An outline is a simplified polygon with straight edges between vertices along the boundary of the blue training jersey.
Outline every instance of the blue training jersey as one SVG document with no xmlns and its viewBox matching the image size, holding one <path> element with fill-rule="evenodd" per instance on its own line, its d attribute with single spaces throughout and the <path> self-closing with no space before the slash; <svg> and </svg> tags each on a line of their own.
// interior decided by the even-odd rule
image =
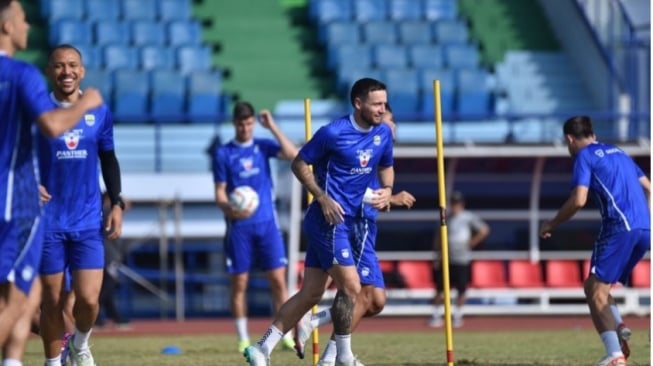
<svg viewBox="0 0 653 366">
<path fill-rule="evenodd" d="M 259 194 L 259 207 L 251 216 L 245 219 L 233 220 L 229 223 L 235 226 L 276 219 L 273 197 L 273 184 L 269 159 L 278 157 L 280 146 L 275 140 L 264 138 L 255 138 L 247 143 L 240 143 L 234 140 L 217 148 L 213 162 L 214 183 L 225 183 L 227 195 L 231 193 L 236 187 L 246 185 L 251 187 Z"/>
<path fill-rule="evenodd" d="M 616 233 L 627 231 L 637 228 L 650 229 L 650 214 L 646 197 L 639 180 L 644 174 L 628 154 L 614 145 L 596 142 L 590 144 L 579 151 L 575 157 L 573 175 L 573 186 L 584 186 L 588 188 L 599 208 L 602 218 L 602 223 L 599 238 L 607 237 Z"/>
<path fill-rule="evenodd" d="M 36 160 L 35 145 L 34 122 L 42 114 L 54 108 L 48 102 L 47 88 L 42 76 L 36 67 L 27 63 L 0 54 L 0 210 L 3 220 L 7 222 L 17 218 L 32 218 L 38 216 L 40 212 L 38 189 L 38 165 Z"/>
<path fill-rule="evenodd" d="M 103 105 L 87 112 L 75 126 L 57 138 L 48 138 L 39 133 L 39 150 L 42 184 L 52 196 L 51 200 L 45 205 L 44 226 L 46 232 L 67 232 L 100 228 L 102 224 L 102 208 L 100 182 L 99 152 L 114 150 L 113 127 L 113 117 L 107 106 Z M 52 107 L 67 107 L 68 103 L 59 103 L 51 93 L 49 100 Z"/>
<path fill-rule="evenodd" d="M 312 165 L 317 184 L 332 198 L 342 206 L 346 216 L 357 217 L 363 217 L 363 196 L 367 187 L 373 188 L 378 175 L 377 166 L 388 167 L 393 165 L 393 145 L 391 129 L 384 123 L 364 130 L 356 124 L 352 114 L 340 118 L 320 128 L 311 139 L 300 149 L 299 156 L 306 162 Z M 308 209 L 320 204 L 314 201 Z"/>
</svg>

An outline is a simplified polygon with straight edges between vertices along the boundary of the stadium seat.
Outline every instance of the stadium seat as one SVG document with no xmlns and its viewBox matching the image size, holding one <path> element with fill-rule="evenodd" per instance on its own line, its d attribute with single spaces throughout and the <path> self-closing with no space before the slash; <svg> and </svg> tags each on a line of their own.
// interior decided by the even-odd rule
<svg viewBox="0 0 653 366">
<path fill-rule="evenodd" d="M 404 281 L 407 288 L 412 289 L 434 289 L 435 287 L 432 276 L 433 269 L 432 262 L 427 260 L 421 261 L 403 260 L 397 262 L 397 270 Z"/>
<path fill-rule="evenodd" d="M 107 105 L 111 105 L 112 94 L 113 88 L 113 77 L 112 72 L 108 71 L 95 69 L 91 68 L 87 68 L 84 77 L 81 82 L 82 89 L 89 87 L 93 87 L 98 89 L 102 95 L 104 100 Z"/>
<path fill-rule="evenodd" d="M 390 21 L 372 21 L 362 25 L 363 41 L 369 44 L 392 44 L 396 43 L 398 38 L 395 23 Z"/>
<path fill-rule="evenodd" d="M 221 94 L 222 90 L 221 85 L 222 80 L 221 75 L 217 72 L 194 71 L 188 75 L 188 114 L 192 122 L 199 122 L 203 121 L 210 122 L 215 122 L 218 118 L 223 109 L 221 103 Z"/>
<path fill-rule="evenodd" d="M 81 21 L 84 17 L 84 8 L 82 0 L 49 0 L 48 2 L 44 3 L 41 10 L 43 15 L 47 18 L 50 24 L 53 24 L 58 21 L 63 19 L 76 20 Z"/>
<path fill-rule="evenodd" d="M 175 20 L 180 20 L 185 21 L 191 18 L 191 9 L 192 5 L 189 0 L 157 0 L 157 7 L 159 19 L 163 22 L 167 22 Z"/>
<path fill-rule="evenodd" d="M 171 70 L 175 68 L 176 64 L 174 50 L 168 47 L 147 46 L 139 49 L 140 57 L 140 67 L 144 70 L 148 71 L 157 69 L 162 70 Z"/>
<path fill-rule="evenodd" d="M 516 288 L 537 288 L 544 287 L 544 285 L 541 266 L 539 262 L 534 263 L 528 260 L 511 260 L 508 264 L 508 286 Z"/>
<path fill-rule="evenodd" d="M 176 53 L 177 65 L 182 74 L 187 74 L 193 71 L 199 70 L 200 71 L 207 71 L 212 68 L 211 51 L 208 47 L 194 46 L 185 46 L 177 49 Z"/>
<path fill-rule="evenodd" d="M 408 57 L 406 47 L 401 45 L 379 44 L 372 48 L 373 61 L 377 68 L 383 69 L 384 68 L 404 68 L 408 66 Z"/>
<path fill-rule="evenodd" d="M 426 19 L 430 21 L 436 21 L 442 19 L 456 19 L 458 11 L 457 6 L 457 0 L 423 0 L 424 9 L 423 13 Z"/>
<path fill-rule="evenodd" d="M 180 120 L 184 110 L 186 90 L 186 81 L 184 75 L 177 71 L 167 70 L 155 70 L 150 73 L 151 82 L 150 105 L 150 114 L 155 121 L 162 122 L 176 121 Z"/>
<path fill-rule="evenodd" d="M 151 45 L 158 46 L 163 46 L 167 42 L 163 24 L 159 22 L 147 21 L 133 21 L 131 28 L 131 38 L 134 46 L 147 46 Z"/>
<path fill-rule="evenodd" d="M 309 2 L 309 16 L 319 23 L 327 23 L 337 21 L 344 21 L 352 19 L 352 8 L 349 0 L 314 0 Z"/>
<path fill-rule="evenodd" d="M 86 16 L 85 17 L 86 21 L 93 23 L 99 21 L 117 21 L 120 19 L 121 15 L 120 1 L 92 0 L 85 0 L 84 3 L 85 4 Z"/>
<path fill-rule="evenodd" d="M 631 286 L 638 288 L 649 288 L 649 290 L 651 286 L 650 267 L 651 264 L 649 260 L 644 259 L 637 264 L 633 270 L 631 277 Z"/>
<path fill-rule="evenodd" d="M 318 30 L 318 37 L 323 44 L 336 44 L 340 45 L 345 44 L 356 44 L 361 42 L 361 36 L 358 24 L 351 22 L 333 22 L 320 27 Z"/>
<path fill-rule="evenodd" d="M 113 0 L 122 2 L 122 14 L 124 19 L 129 21 L 138 20 L 148 20 L 152 21 L 156 19 L 157 15 L 156 0 Z"/>
<path fill-rule="evenodd" d="M 443 54 L 442 50 L 439 46 L 433 45 L 416 45 L 408 47 L 409 62 L 414 68 L 421 69 L 440 69 L 444 67 Z"/>
<path fill-rule="evenodd" d="M 393 20 L 418 20 L 422 18 L 422 0 L 388 0 L 388 4 L 389 18 Z"/>
<path fill-rule="evenodd" d="M 327 64 L 330 70 L 334 70 L 340 65 L 354 62 L 359 64 L 363 67 L 368 68 L 372 66 L 372 53 L 370 45 L 360 44 L 351 45 L 353 44 L 339 45 L 335 44 L 328 47 Z"/>
<path fill-rule="evenodd" d="M 468 40 L 468 29 L 466 25 L 460 21 L 454 20 L 445 19 L 437 21 L 433 25 L 433 33 L 436 40 L 440 45 L 459 44 L 466 44 Z"/>
<path fill-rule="evenodd" d="M 115 45 L 113 44 L 128 46 L 131 41 L 131 33 L 129 23 L 125 22 L 105 21 L 99 21 L 94 25 L 95 33 L 95 42 L 98 46 Z"/>
<path fill-rule="evenodd" d="M 353 14 L 356 21 L 360 23 L 365 23 L 371 21 L 381 21 L 387 19 L 387 9 L 385 0 L 354 0 L 353 5 Z"/>
<path fill-rule="evenodd" d="M 478 67 L 480 58 L 479 53 L 476 47 L 470 45 L 456 44 L 451 44 L 444 47 L 444 56 L 447 66 L 454 69 L 463 68 L 474 68 Z"/>
<path fill-rule="evenodd" d="M 498 288 L 507 287 L 505 267 L 503 261 L 495 260 L 474 260 L 471 264 L 471 281 L 470 286 L 476 288 Z"/>
<path fill-rule="evenodd" d="M 406 119 L 415 120 L 419 119 L 419 95 L 417 92 L 395 91 L 389 88 L 388 103 L 392 106 L 393 114 L 397 120 Z"/>
<path fill-rule="evenodd" d="M 86 69 L 96 69 L 102 67 L 102 56 L 100 48 L 92 45 L 82 44 L 76 44 L 75 47 L 81 54 L 82 58 L 82 62 Z"/>
<path fill-rule="evenodd" d="M 417 95 L 419 89 L 418 74 L 417 70 L 410 68 L 394 68 L 390 69 L 382 70 L 382 80 L 387 86 L 389 96 L 397 92 L 403 92 Z"/>
<path fill-rule="evenodd" d="M 419 78 L 422 103 L 421 101 L 422 116 L 429 120 L 433 119 L 435 108 L 433 96 L 433 80 L 440 80 L 440 89 L 441 93 L 440 97 L 442 117 L 449 118 L 454 111 L 455 93 L 455 83 L 454 74 L 451 70 L 435 69 L 424 69 L 419 72 Z"/>
<path fill-rule="evenodd" d="M 580 270 L 578 261 L 573 260 L 548 260 L 545 265 L 546 273 L 545 278 L 546 286 L 557 288 L 578 287 L 582 287 Z"/>
<path fill-rule="evenodd" d="M 122 45 L 108 45 L 103 50 L 103 63 L 104 67 L 111 70 L 120 69 L 138 69 L 138 50 L 135 48 Z"/>
<path fill-rule="evenodd" d="M 173 21 L 167 24 L 167 38 L 170 45 L 173 46 L 201 45 L 202 41 L 201 29 L 200 24 L 195 21 Z"/>
<path fill-rule="evenodd" d="M 339 92 L 344 92 L 349 90 L 355 81 L 361 78 L 366 77 L 374 78 L 378 80 L 382 80 L 381 72 L 378 70 L 365 67 L 359 65 L 355 62 L 352 62 L 351 65 L 346 66 L 340 65 L 337 74 L 337 83 L 336 87 Z"/>
<path fill-rule="evenodd" d="M 461 69 L 456 72 L 458 89 L 457 92 L 457 109 L 460 114 L 465 115 L 477 115 L 481 116 L 487 114 L 490 110 L 490 97 L 488 85 L 488 75 L 483 69 Z"/>
<path fill-rule="evenodd" d="M 127 122 L 142 122 L 147 119 L 148 103 L 148 93 L 150 89 L 150 79 L 148 73 L 135 70 L 121 69 L 114 72 L 114 98 L 113 111 L 116 119 Z"/>
<path fill-rule="evenodd" d="M 452 70 L 446 69 L 432 69 L 422 69 L 418 72 L 419 78 L 419 84 L 420 90 L 425 92 L 432 93 L 433 91 L 433 80 L 439 80 L 440 84 L 441 92 L 447 91 L 448 92 L 453 92 L 457 87 L 456 83 L 456 79 Z"/>
<path fill-rule="evenodd" d="M 61 19 L 56 22 L 50 34 L 50 45 L 55 46 L 61 44 L 71 44 L 75 45 L 80 44 L 84 45 L 92 43 L 91 28 L 89 24 L 80 20 L 66 19 Z"/>
<path fill-rule="evenodd" d="M 422 44 L 426 45 L 431 44 L 433 40 L 432 35 L 431 25 L 427 22 L 407 21 L 409 22 L 399 22 L 398 27 L 399 39 L 402 44 L 409 45 Z"/>
</svg>

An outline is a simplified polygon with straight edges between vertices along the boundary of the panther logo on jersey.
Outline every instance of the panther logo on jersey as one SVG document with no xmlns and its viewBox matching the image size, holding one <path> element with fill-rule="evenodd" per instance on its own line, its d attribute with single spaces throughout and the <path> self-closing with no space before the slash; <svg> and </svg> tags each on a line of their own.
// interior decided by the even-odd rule
<svg viewBox="0 0 653 366">
<path fill-rule="evenodd" d="M 65 144 L 69 151 L 70 150 L 74 150 L 78 147 L 80 138 L 83 131 L 84 130 L 78 129 L 74 130 L 72 130 L 65 132 L 63 136 Z"/>
<path fill-rule="evenodd" d="M 359 159 L 360 166 L 365 168 L 368 164 L 371 158 L 372 154 L 372 150 L 371 149 L 368 149 L 364 150 L 357 150 L 357 154 Z"/>
<path fill-rule="evenodd" d="M 252 169 L 253 165 L 253 159 L 252 157 L 248 157 L 246 158 L 242 158 L 241 157 L 240 162 L 244 170 L 249 171 Z"/>
</svg>

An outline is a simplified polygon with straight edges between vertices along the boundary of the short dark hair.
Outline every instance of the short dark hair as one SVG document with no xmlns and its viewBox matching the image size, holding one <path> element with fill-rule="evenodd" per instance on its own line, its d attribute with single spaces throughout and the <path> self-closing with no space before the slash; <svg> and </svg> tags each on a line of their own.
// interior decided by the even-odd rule
<svg viewBox="0 0 653 366">
<path fill-rule="evenodd" d="M 233 119 L 236 121 L 243 120 L 254 116 L 255 112 L 253 106 L 248 102 L 242 101 L 244 102 L 238 102 L 234 105 L 233 110 Z"/>
<path fill-rule="evenodd" d="M 0 18 L 4 18 L 5 14 L 6 16 L 5 12 L 9 10 L 10 6 L 13 1 L 14 0 L 0 0 Z"/>
<path fill-rule="evenodd" d="M 565 121 L 563 128 L 563 133 L 566 135 L 570 135 L 576 138 L 586 138 L 594 135 L 594 133 L 591 118 L 587 116 L 575 116 Z"/>
<path fill-rule="evenodd" d="M 49 64 L 50 63 L 55 52 L 59 50 L 72 50 L 76 52 L 79 56 L 80 60 L 83 64 L 83 58 L 81 52 L 77 48 L 70 44 L 62 44 L 55 46 L 51 51 L 48 60 Z"/>
<path fill-rule="evenodd" d="M 372 78 L 363 78 L 356 81 L 353 85 L 351 89 L 350 98 L 351 105 L 355 106 L 354 102 L 357 97 L 362 100 L 366 100 L 370 92 L 381 90 L 387 90 L 386 85 L 380 81 Z"/>
</svg>

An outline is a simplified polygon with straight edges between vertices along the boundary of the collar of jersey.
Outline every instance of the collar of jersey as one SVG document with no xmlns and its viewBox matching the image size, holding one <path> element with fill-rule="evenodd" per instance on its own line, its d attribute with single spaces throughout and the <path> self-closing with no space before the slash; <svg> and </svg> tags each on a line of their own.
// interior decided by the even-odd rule
<svg viewBox="0 0 653 366">
<path fill-rule="evenodd" d="M 350 122 L 353 128 L 361 132 L 362 132 L 366 133 L 371 131 L 372 130 L 374 126 L 370 126 L 368 129 L 364 129 L 359 126 L 356 122 L 353 114 L 350 114 L 349 117 Z"/>
<path fill-rule="evenodd" d="M 72 106 L 73 103 L 69 102 L 62 102 L 56 99 L 56 98 L 53 91 L 50 94 L 50 98 L 54 104 L 55 103 L 58 107 L 65 108 L 67 108 L 71 106 Z M 79 92 L 80 96 L 82 93 L 81 89 Z"/>
<path fill-rule="evenodd" d="M 4 50 L 0 50 L 0 57 L 4 56 L 7 57 L 8 55 L 8 53 Z"/>
<path fill-rule="evenodd" d="M 240 142 L 238 141 L 234 138 L 232 141 L 234 144 L 240 147 L 248 147 L 253 145 L 254 140 L 253 138 L 248 141 L 244 142 Z"/>
</svg>

